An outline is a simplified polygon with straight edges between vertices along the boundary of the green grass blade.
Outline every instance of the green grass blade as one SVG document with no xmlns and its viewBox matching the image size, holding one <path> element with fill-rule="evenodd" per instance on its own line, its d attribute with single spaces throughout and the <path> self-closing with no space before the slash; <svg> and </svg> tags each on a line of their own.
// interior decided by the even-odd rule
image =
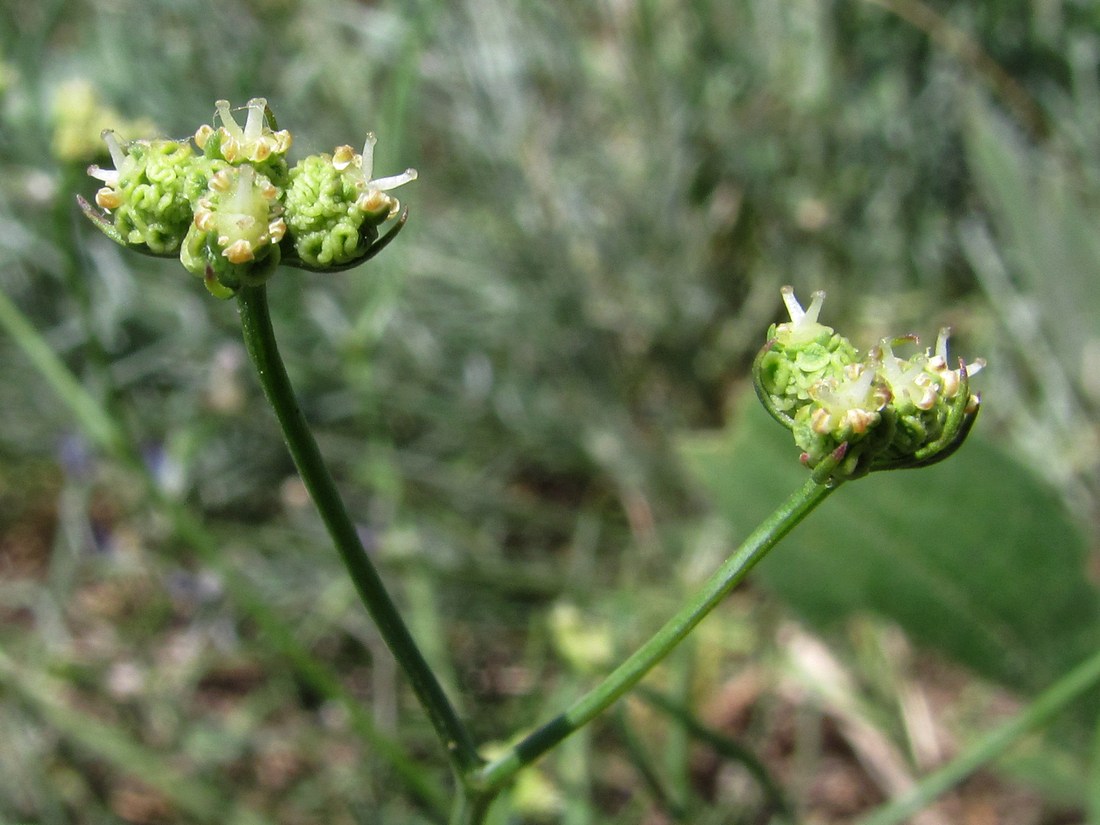
<svg viewBox="0 0 1100 825">
<path fill-rule="evenodd" d="M 923 779 L 907 794 L 886 805 L 859 821 L 859 825 L 894 825 L 902 822 L 960 783 L 977 770 L 993 761 L 1025 735 L 1042 727 L 1083 693 L 1100 683 L 1100 651 L 1070 671 L 1008 722 L 994 729 L 946 765 Z"/>
<path fill-rule="evenodd" d="M 118 453 L 124 449 L 125 440 L 120 429 L 103 408 L 87 391 L 18 308 L 4 292 L 0 289 L 0 327 L 6 331 L 49 385 L 76 417 L 80 426 L 96 445 L 112 453 Z"/>
</svg>

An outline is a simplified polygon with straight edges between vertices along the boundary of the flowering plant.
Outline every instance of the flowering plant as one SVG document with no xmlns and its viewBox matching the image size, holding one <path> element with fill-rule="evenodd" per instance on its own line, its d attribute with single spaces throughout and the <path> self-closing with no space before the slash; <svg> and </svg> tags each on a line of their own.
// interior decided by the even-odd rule
<svg viewBox="0 0 1100 825">
<path fill-rule="evenodd" d="M 968 383 L 984 362 L 948 364 L 946 331 L 942 331 L 934 349 L 902 360 L 893 349 L 916 338 L 885 339 L 863 357 L 847 339 L 818 321 L 825 293 L 817 292 L 805 310 L 787 286 L 782 293 L 791 321 L 772 326 L 752 368 L 756 391 L 770 414 L 792 432 L 805 464 L 813 470 L 808 480 L 739 546 L 661 629 L 566 710 L 510 746 L 483 756 L 417 645 L 364 547 L 298 404 L 277 347 L 267 304 L 266 282 L 281 264 L 318 272 L 340 271 L 366 262 L 394 239 L 408 218 L 389 191 L 417 178 L 413 168 L 392 177 L 373 178 L 374 134 L 369 134 L 361 154 L 347 145 L 288 164 L 291 134 L 278 128 L 265 99 L 254 98 L 241 126 L 226 101 L 216 102 L 215 125 L 202 125 L 190 140 L 121 140 L 110 130 L 104 135 L 115 169 L 90 168 L 88 172 L 102 183 L 93 205 L 79 198 L 82 210 L 109 238 L 130 249 L 159 257 L 177 257 L 216 297 L 237 297 L 246 347 L 297 467 L 360 596 L 430 720 L 457 779 L 451 822 L 460 825 L 484 823 L 493 800 L 525 767 L 622 698 L 743 580 L 753 566 L 840 484 L 877 470 L 927 466 L 955 452 L 972 428 L 980 402 Z M 585 667 L 602 667 L 609 654 L 597 633 L 566 647 L 584 653 Z M 567 615 L 560 631 L 577 636 Z M 395 221 L 383 236 L 379 227 Z"/>
<path fill-rule="evenodd" d="M 947 351 L 949 329 L 941 329 L 935 348 L 903 360 L 894 354 L 893 345 L 919 342 L 915 335 L 883 340 L 863 358 L 848 340 L 817 320 L 826 294 L 815 291 L 809 309 L 803 309 L 789 285 L 781 290 L 791 321 L 770 327 L 766 342 L 753 363 L 754 386 L 763 405 L 776 420 L 792 431 L 796 443 L 802 450 L 802 462 L 813 469 L 828 459 L 833 481 L 856 478 L 872 471 L 926 466 L 945 459 L 959 447 L 973 426 L 980 404 L 979 396 L 970 392 L 968 380 L 986 364 L 981 358 L 968 365 L 960 359 L 956 369 L 950 369 Z"/>
<path fill-rule="evenodd" d="M 224 298 L 233 297 L 242 286 L 264 282 L 280 263 L 312 271 L 337 271 L 361 264 L 381 251 L 403 227 L 408 217 L 389 191 L 416 178 L 414 168 L 392 177 L 373 179 L 374 133 L 368 134 L 362 154 L 345 145 L 331 153 L 306 157 L 291 168 L 285 158 L 293 139 L 288 130 L 279 130 L 265 98 L 249 100 L 244 125 L 238 123 L 227 100 L 215 103 L 215 125 L 202 124 L 191 139 L 121 140 L 109 129 L 104 135 L 115 169 L 90 168 L 88 173 L 105 184 L 95 195 L 96 207 L 78 197 L 82 210 L 108 237 L 129 248 L 158 257 L 179 257 L 185 269 L 202 278 L 212 294 Z M 397 222 L 380 238 L 379 227 L 395 217 Z"/>
</svg>

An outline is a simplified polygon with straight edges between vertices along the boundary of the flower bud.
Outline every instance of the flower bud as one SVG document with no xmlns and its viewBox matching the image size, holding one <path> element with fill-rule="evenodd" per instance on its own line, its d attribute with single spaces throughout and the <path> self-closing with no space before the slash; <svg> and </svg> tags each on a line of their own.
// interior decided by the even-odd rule
<svg viewBox="0 0 1100 825">
<path fill-rule="evenodd" d="M 769 345 L 755 368 L 759 384 L 770 399 L 771 409 L 792 416 L 794 410 L 810 401 L 810 388 L 824 380 L 841 381 L 844 377 L 844 370 L 857 360 L 857 352 L 848 340 L 817 320 L 825 295 L 824 291 L 814 292 L 809 310 L 803 310 L 790 286 L 782 288 L 781 293 L 791 319 L 788 323 L 773 325 L 768 332 Z"/>
<path fill-rule="evenodd" d="M 278 245 L 286 233 L 286 225 L 281 216 L 278 188 L 249 164 L 235 168 L 225 168 L 210 178 L 207 194 L 196 202 L 192 223 L 181 250 L 181 261 L 188 270 L 204 278 L 208 289 L 219 297 L 230 297 L 242 286 L 262 283 L 272 274 L 280 258 Z"/>
<path fill-rule="evenodd" d="M 289 171 L 290 182 L 285 199 L 287 224 L 294 241 L 294 249 L 301 261 L 313 268 L 343 266 L 364 258 L 378 239 L 378 226 L 397 215 L 400 210 L 400 201 L 388 194 L 389 190 L 416 179 L 417 173 L 413 168 L 393 177 L 373 179 L 373 150 L 376 140 L 373 133 L 368 135 L 362 154 L 355 153 L 350 146 L 340 146 L 331 154 L 308 156 Z"/>
<path fill-rule="evenodd" d="M 195 157 L 189 142 L 170 140 L 132 141 L 124 146 L 113 132 L 107 131 L 102 134 L 115 166 L 114 170 L 91 166 L 87 173 L 105 184 L 95 195 L 95 203 L 109 213 L 120 243 L 140 247 L 155 255 L 175 254 L 188 230 L 191 220 L 191 200 L 206 184 L 214 168 L 211 163 Z"/>
<path fill-rule="evenodd" d="M 219 127 L 207 125 L 200 126 L 194 136 L 195 143 L 207 157 L 223 160 L 233 165 L 249 163 L 278 186 L 285 186 L 288 165 L 284 158 L 292 143 L 291 132 L 284 130 L 276 131 L 268 125 L 269 112 L 266 98 L 252 98 L 246 106 L 247 114 L 243 128 L 234 118 L 228 101 L 220 100 L 215 103 L 215 119 L 222 123 Z"/>
</svg>

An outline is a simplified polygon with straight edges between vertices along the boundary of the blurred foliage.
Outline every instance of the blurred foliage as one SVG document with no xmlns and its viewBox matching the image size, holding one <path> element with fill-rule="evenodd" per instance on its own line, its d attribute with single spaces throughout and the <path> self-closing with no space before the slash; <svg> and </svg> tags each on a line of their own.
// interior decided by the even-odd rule
<svg viewBox="0 0 1100 825">
<path fill-rule="evenodd" d="M 679 470 L 672 444 L 683 430 L 722 424 L 785 284 L 830 290 L 830 323 L 863 326 L 863 338 L 951 321 L 958 352 L 990 355 L 983 427 L 1032 458 L 1083 516 L 1094 516 L 1097 463 L 1095 440 L 1094 370 L 1075 365 L 1095 348 L 1094 231 L 1100 176 L 1097 77 L 1100 11 L 1081 0 L 916 3 L 854 0 L 555 3 L 311 0 L 45 0 L 31 5 L 0 1 L 0 287 L 140 451 L 147 471 L 92 446 L 9 331 L 0 336 L 0 680 L 0 818 L 42 822 L 203 822 L 212 803 L 181 804 L 183 776 L 236 805 L 239 821 L 432 822 L 431 792 L 414 793 L 377 746 L 366 748 L 343 708 L 288 662 L 241 592 L 261 594 L 306 650 L 368 707 L 380 732 L 410 749 L 433 783 L 446 781 L 431 736 L 343 579 L 245 366 L 233 306 L 216 302 L 178 265 L 124 255 L 79 218 L 72 195 L 95 190 L 82 167 L 101 159 L 54 156 L 58 124 L 80 107 L 55 107 L 76 77 L 125 120 L 149 119 L 174 138 L 209 120 L 213 100 L 264 95 L 307 153 L 379 133 L 378 173 L 417 166 L 422 177 L 402 195 L 412 217 L 399 242 L 361 271 L 326 278 L 284 271 L 272 284 L 272 307 L 289 368 L 348 497 L 429 654 L 453 684 L 479 738 L 501 738 L 556 711 L 586 683 L 551 646 L 550 607 L 565 600 L 609 630 L 620 653 L 658 624 L 723 543 Z M 843 819 L 880 798 L 872 786 L 841 802 L 815 791 L 839 749 L 823 711 L 814 737 L 783 698 L 762 699 L 746 720 L 698 702 L 734 689 L 743 670 L 780 657 L 783 607 L 751 590 L 736 597 L 659 680 L 710 724 L 758 743 L 794 742 L 773 760 L 793 787 L 808 789 L 797 805 Z M 663 801 L 648 794 L 620 734 L 599 725 L 543 765 L 568 822 L 639 822 Z M 729 822 L 758 803 L 739 773 L 713 759 L 690 772 L 686 734 L 644 712 L 635 723 L 667 752 L 671 790 L 693 822 Z M 1078 239 L 1071 264 L 1048 265 L 1062 233 Z M 183 506 L 205 533 L 183 532 L 164 505 Z M 1031 102 L 1040 116 L 1011 126 L 1016 94 Z M 1060 451 L 1030 449 L 1049 436 L 1057 415 Z M 1059 183 L 1036 188 L 1055 164 Z M 1026 227 L 1047 233 L 1029 248 Z"/>
</svg>

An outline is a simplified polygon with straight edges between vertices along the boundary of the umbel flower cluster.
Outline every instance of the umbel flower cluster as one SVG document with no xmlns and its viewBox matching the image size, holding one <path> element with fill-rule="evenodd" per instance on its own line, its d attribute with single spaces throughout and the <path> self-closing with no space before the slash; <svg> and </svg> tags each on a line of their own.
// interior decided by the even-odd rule
<svg viewBox="0 0 1100 825">
<path fill-rule="evenodd" d="M 286 157 L 293 141 L 290 132 L 278 129 L 265 98 L 250 99 L 240 124 L 226 100 L 215 103 L 214 125 L 200 125 L 192 138 L 121 141 L 112 130 L 103 132 L 115 169 L 88 168 L 89 174 L 104 183 L 95 196 L 95 206 L 78 197 L 83 212 L 109 237 L 123 246 L 159 257 L 178 257 L 185 268 L 203 279 L 211 294 L 228 299 L 243 286 L 263 283 L 280 263 L 312 271 L 340 271 L 357 265 L 376 255 L 401 229 L 408 215 L 389 191 L 416 178 L 413 168 L 392 177 L 372 178 L 375 136 L 369 133 L 361 154 L 344 145 L 327 154 L 312 155 L 290 167 Z M 398 221 L 380 238 L 379 227 L 395 217 Z"/>
<path fill-rule="evenodd" d="M 833 480 L 848 480 L 872 471 L 926 466 L 950 456 L 966 438 L 977 416 L 981 399 L 970 392 L 969 379 L 985 365 L 981 358 L 968 365 L 960 359 L 953 369 L 947 354 L 949 330 L 941 329 L 934 349 L 920 352 L 906 359 L 895 354 L 894 347 L 919 343 L 915 335 L 883 340 L 863 357 L 847 339 L 818 321 L 825 292 L 814 292 L 810 306 L 803 310 L 789 285 L 781 290 L 791 321 L 770 327 L 767 342 L 753 362 L 755 390 L 770 414 L 791 431 L 808 468 L 822 467 Z"/>
</svg>

